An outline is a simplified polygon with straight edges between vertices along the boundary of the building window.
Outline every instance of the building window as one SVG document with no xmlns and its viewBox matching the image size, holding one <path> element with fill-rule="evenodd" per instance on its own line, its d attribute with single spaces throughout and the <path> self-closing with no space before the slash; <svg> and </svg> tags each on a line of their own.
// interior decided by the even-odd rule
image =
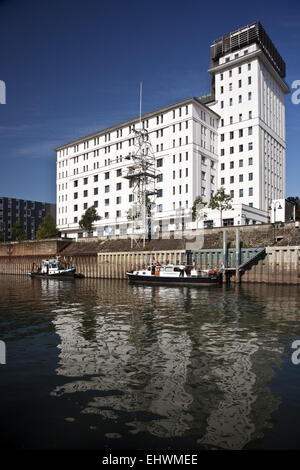
<svg viewBox="0 0 300 470">
<path fill-rule="evenodd" d="M 234 182 L 234 176 L 230 176 L 230 183 L 233 184 Z"/>
<path fill-rule="evenodd" d="M 253 165 L 253 158 L 251 157 L 249 157 L 248 161 L 248 165 Z"/>
<path fill-rule="evenodd" d="M 122 170 L 121 169 L 117 169 L 116 171 L 116 175 L 117 177 L 121 176 L 122 172 Z"/>
<path fill-rule="evenodd" d="M 230 161 L 230 169 L 233 169 L 234 167 L 234 161 Z"/>
<path fill-rule="evenodd" d="M 122 183 L 120 182 L 116 184 L 116 190 L 121 190 L 122 188 Z"/>
<path fill-rule="evenodd" d="M 230 139 L 234 139 L 234 131 L 230 131 Z"/>
<path fill-rule="evenodd" d="M 243 159 L 240 159 L 239 162 L 239 167 L 243 167 Z"/>
<path fill-rule="evenodd" d="M 107 193 L 111 190 L 110 189 L 109 185 L 106 185 L 105 188 L 105 193 Z"/>
<path fill-rule="evenodd" d="M 244 194 L 243 193 L 243 189 L 239 189 L 239 197 L 242 198 Z"/>
<path fill-rule="evenodd" d="M 249 181 L 252 181 L 253 179 L 253 173 L 249 173 Z"/>
<path fill-rule="evenodd" d="M 252 135 L 253 133 L 253 129 L 254 128 L 250 127 L 248 129 L 248 135 Z"/>
<path fill-rule="evenodd" d="M 98 188 L 94 188 L 94 195 L 97 195 L 98 193 Z"/>
<path fill-rule="evenodd" d="M 225 179 L 223 176 L 221 179 L 221 185 L 225 185 Z"/>
<path fill-rule="evenodd" d="M 240 174 L 239 177 L 239 182 L 243 182 L 243 174 Z"/>
<path fill-rule="evenodd" d="M 78 199 L 78 194 L 76 191 L 74 194 L 74 199 Z"/>
<path fill-rule="evenodd" d="M 161 158 L 159 159 L 157 159 L 157 167 L 162 167 L 163 165 L 163 159 Z"/>
<path fill-rule="evenodd" d="M 84 178 L 84 185 L 88 184 L 88 178 Z"/>
<path fill-rule="evenodd" d="M 109 179 L 109 172 L 105 172 L 105 178 L 106 180 Z"/>
<path fill-rule="evenodd" d="M 84 190 L 83 195 L 85 197 L 89 196 L 88 195 L 88 190 Z"/>
<path fill-rule="evenodd" d="M 250 187 L 249 190 L 249 196 L 253 196 L 253 187 Z"/>
<path fill-rule="evenodd" d="M 248 150 L 253 150 L 253 144 L 251 141 L 248 145 Z"/>
<path fill-rule="evenodd" d="M 163 195 L 163 190 L 162 189 L 158 189 L 157 192 L 157 197 L 162 197 Z"/>
</svg>

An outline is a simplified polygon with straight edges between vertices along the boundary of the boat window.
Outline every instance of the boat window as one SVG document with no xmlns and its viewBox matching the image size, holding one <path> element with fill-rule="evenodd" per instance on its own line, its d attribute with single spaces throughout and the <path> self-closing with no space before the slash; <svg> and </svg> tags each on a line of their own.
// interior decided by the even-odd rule
<svg viewBox="0 0 300 470">
<path fill-rule="evenodd" d="M 173 272 L 173 267 L 166 267 L 165 270 L 167 272 Z"/>
</svg>

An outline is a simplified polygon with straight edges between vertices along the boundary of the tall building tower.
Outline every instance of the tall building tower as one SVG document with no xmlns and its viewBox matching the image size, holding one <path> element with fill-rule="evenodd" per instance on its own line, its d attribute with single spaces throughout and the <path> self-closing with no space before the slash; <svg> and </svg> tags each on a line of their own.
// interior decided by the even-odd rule
<svg viewBox="0 0 300 470">
<path fill-rule="evenodd" d="M 218 185 L 224 187 L 227 193 L 231 195 L 234 203 L 242 203 L 268 212 L 272 200 L 285 198 L 285 167 L 286 151 L 285 128 L 285 94 L 290 92 L 285 80 L 285 63 L 260 23 L 257 22 L 224 36 L 214 42 L 211 48 L 211 64 L 209 69 L 212 86 L 211 94 L 201 100 L 220 116 L 218 131 L 218 151 L 219 155 L 218 174 Z"/>
</svg>

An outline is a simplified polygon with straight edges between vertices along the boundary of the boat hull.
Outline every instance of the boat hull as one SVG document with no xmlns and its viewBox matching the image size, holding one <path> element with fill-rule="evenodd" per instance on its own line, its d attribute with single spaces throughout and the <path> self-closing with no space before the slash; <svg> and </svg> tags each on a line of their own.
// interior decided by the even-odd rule
<svg viewBox="0 0 300 470">
<path fill-rule="evenodd" d="M 155 276 L 154 275 L 148 276 L 137 275 L 132 273 L 126 272 L 127 275 L 130 282 L 135 283 L 139 283 L 151 285 L 161 285 L 192 286 L 203 286 L 220 285 L 221 281 L 221 276 L 203 278 L 197 277 L 179 277 Z"/>
<path fill-rule="evenodd" d="M 63 272 L 50 274 L 44 273 L 40 273 L 30 272 L 29 274 L 32 278 L 51 279 L 73 279 L 76 277 L 77 277 L 75 268 L 71 269 L 70 269 Z"/>
</svg>

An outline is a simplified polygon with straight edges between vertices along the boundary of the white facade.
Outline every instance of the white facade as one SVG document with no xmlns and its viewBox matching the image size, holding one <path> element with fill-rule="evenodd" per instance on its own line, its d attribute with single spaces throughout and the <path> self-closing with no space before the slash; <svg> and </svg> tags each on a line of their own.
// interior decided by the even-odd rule
<svg viewBox="0 0 300 470">
<path fill-rule="evenodd" d="M 95 224 L 94 235 L 104 236 L 111 232 L 112 227 L 114 235 L 126 235 L 131 233 L 130 223 L 128 223 L 127 212 L 134 203 L 130 182 L 124 178 L 131 163 L 125 157 L 134 151 L 134 126 L 139 126 L 139 120 L 135 119 L 57 148 L 57 224 L 60 231 L 71 236 L 77 236 L 81 231 L 78 223 L 82 215 L 88 207 L 95 205 L 101 220 Z M 174 230 L 176 214 L 188 214 L 195 198 L 200 194 L 208 202 L 212 193 L 217 190 L 217 129 L 219 117 L 196 98 L 192 98 L 143 116 L 143 124 L 148 130 L 156 160 L 157 172 L 161 175 L 157 180 L 156 187 L 158 191 L 154 219 L 168 225 L 167 229 Z"/>
<path fill-rule="evenodd" d="M 211 196 L 221 185 L 232 196 L 233 212 L 224 215 L 228 219 L 233 219 L 235 224 L 268 222 L 273 199 L 285 199 L 285 112 L 284 97 L 289 90 L 273 58 L 278 56 L 279 65 L 284 64 L 274 47 L 267 38 L 272 54 L 268 55 L 263 43 L 253 42 L 221 54 L 213 60 L 209 71 L 212 77 L 212 98 L 205 106 L 203 99 L 191 98 L 142 116 L 143 126 L 148 130 L 159 176 L 156 184 L 157 194 L 154 213 L 155 230 L 178 230 L 183 221 L 185 228 L 192 228 L 189 217 L 194 200 L 199 195 L 208 203 Z M 95 205 L 101 220 L 94 224 L 94 235 L 100 237 L 109 235 L 126 236 L 133 233 L 126 214 L 135 202 L 129 180 L 125 179 L 130 163 L 125 157 L 134 151 L 134 128 L 140 124 L 136 118 L 72 142 L 57 148 L 57 226 L 62 233 L 72 237 L 83 236 L 78 222 L 88 207 Z M 257 27 L 257 23 L 230 35 L 232 40 L 242 34 L 251 34 Z M 214 220 L 214 225 L 218 225 L 218 216 L 211 210 L 207 218 Z M 224 37 L 217 43 L 224 45 Z"/>
<path fill-rule="evenodd" d="M 272 199 L 285 198 L 285 154 L 286 150 L 285 135 L 285 110 L 284 97 L 289 91 L 288 87 L 263 51 L 263 45 L 256 43 L 252 43 L 221 56 L 209 70 L 213 78 L 215 89 L 215 101 L 208 105 L 220 115 L 219 130 L 219 185 L 224 187 L 226 192 L 232 196 L 234 203 L 242 203 L 269 212 Z M 245 34 L 256 28 L 258 24 L 254 24 L 231 35 L 231 41 L 234 42 L 234 36 Z"/>
</svg>

